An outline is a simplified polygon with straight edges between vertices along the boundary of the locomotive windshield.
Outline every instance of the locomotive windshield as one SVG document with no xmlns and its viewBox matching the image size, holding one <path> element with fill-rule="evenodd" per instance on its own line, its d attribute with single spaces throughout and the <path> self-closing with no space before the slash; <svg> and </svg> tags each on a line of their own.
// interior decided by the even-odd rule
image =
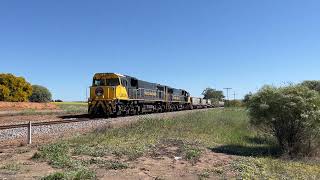
<svg viewBox="0 0 320 180">
<path fill-rule="evenodd" d="M 94 79 L 93 84 L 93 86 L 105 86 L 105 79 Z"/>
<path fill-rule="evenodd" d="M 111 79 L 106 79 L 106 86 L 116 86 L 120 85 L 119 79 L 117 78 L 113 78 Z"/>
<path fill-rule="evenodd" d="M 120 85 L 119 79 L 117 78 L 113 78 L 111 79 L 94 79 L 93 86 L 116 86 Z"/>
</svg>

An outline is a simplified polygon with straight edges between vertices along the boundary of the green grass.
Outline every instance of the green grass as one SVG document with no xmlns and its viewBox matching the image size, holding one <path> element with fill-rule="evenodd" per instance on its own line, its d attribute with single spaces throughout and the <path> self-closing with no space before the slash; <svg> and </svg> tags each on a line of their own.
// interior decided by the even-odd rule
<svg viewBox="0 0 320 180">
<path fill-rule="evenodd" d="M 69 152 L 69 148 L 68 144 L 61 142 L 53 144 L 52 144 L 45 146 L 44 146 L 39 149 L 39 153 L 35 153 L 33 157 L 31 157 L 35 160 L 42 161 L 48 161 L 48 162 L 52 167 L 59 168 L 72 168 L 76 166 L 77 162 L 70 157 Z"/>
<path fill-rule="evenodd" d="M 52 102 L 53 104 L 60 105 L 87 105 L 87 102 Z"/>
<path fill-rule="evenodd" d="M 87 113 L 88 105 L 87 103 L 81 102 L 50 102 L 58 106 L 58 109 L 52 110 L 45 110 L 27 109 L 15 112 L 13 115 L 20 115 L 24 116 L 33 115 L 56 115 L 62 114 L 60 115 L 68 114 L 85 114 Z"/>
<path fill-rule="evenodd" d="M 197 147 L 186 147 L 185 152 L 185 159 L 189 161 L 193 164 L 196 164 L 200 158 L 201 154 L 201 150 Z"/>
<path fill-rule="evenodd" d="M 21 165 L 16 163 L 11 163 L 7 164 L 3 166 L 0 167 L 0 169 L 1 169 L 12 172 L 16 172 L 20 170 L 21 169 Z"/>
<path fill-rule="evenodd" d="M 207 147 L 215 147 L 220 144 L 227 144 L 248 145 L 247 139 L 251 137 L 255 137 L 256 133 L 251 131 L 248 125 L 248 118 L 244 110 L 232 109 L 227 110 L 214 110 L 206 112 L 200 112 L 192 113 L 187 116 L 183 116 L 172 119 L 161 120 L 159 119 L 146 119 L 135 124 L 129 125 L 125 127 L 116 129 L 108 130 L 104 132 L 93 133 L 83 137 L 78 137 L 68 141 L 72 144 L 85 144 L 89 146 L 103 146 L 109 151 L 113 152 L 120 155 L 140 154 L 146 150 L 155 145 L 162 140 L 169 139 L 180 140 L 193 143 L 199 143 Z"/>
<path fill-rule="evenodd" d="M 284 160 L 265 157 L 266 158 L 256 158 L 248 157 L 246 158 L 240 158 L 234 162 L 234 166 L 237 171 L 240 172 L 240 176 L 244 179 L 320 179 L 320 163 L 311 163 L 300 161 Z"/>
<path fill-rule="evenodd" d="M 73 155 L 86 155 L 94 157 L 103 157 L 105 154 L 105 150 L 102 148 L 100 148 L 96 146 L 97 147 L 90 147 L 86 145 L 80 145 L 75 147 L 74 147 L 73 151 Z"/>
<path fill-rule="evenodd" d="M 87 113 L 88 105 L 87 103 L 81 102 L 52 102 L 55 104 L 62 110 L 66 113 L 69 114 L 77 113 L 75 114 Z"/>
<path fill-rule="evenodd" d="M 202 180 L 210 178 L 210 172 L 207 172 L 205 171 L 203 172 L 199 174 L 198 173 L 199 180 Z"/>
<path fill-rule="evenodd" d="M 96 179 L 96 176 L 94 172 L 90 170 L 86 169 L 80 169 L 76 170 L 67 172 L 57 172 L 49 175 L 45 177 L 41 178 L 41 180 L 87 180 Z"/>
<path fill-rule="evenodd" d="M 236 171 L 240 178 L 249 179 L 260 179 L 265 177 L 276 178 L 293 179 L 303 177 L 303 173 L 309 173 L 307 177 L 320 177 L 320 163 L 309 164 L 304 162 L 297 162 L 282 160 L 278 158 L 279 152 L 275 140 L 271 137 L 259 135 L 249 124 L 249 119 L 245 110 L 238 108 L 227 108 L 225 109 L 217 109 L 201 112 L 194 112 L 187 115 L 177 117 L 173 119 L 145 119 L 133 124 L 123 127 L 94 132 L 86 135 L 76 137 L 43 147 L 39 151 L 35 156 L 39 159 L 47 160 L 52 166 L 67 169 L 89 168 L 92 163 L 107 169 L 119 169 L 128 168 L 125 164 L 115 161 L 106 161 L 94 160 L 87 162 L 83 162 L 75 159 L 74 156 L 106 157 L 111 157 L 115 156 L 124 160 L 130 161 L 140 157 L 147 153 L 154 152 L 166 146 L 174 146 L 178 147 L 178 152 L 173 156 L 179 156 L 193 164 L 196 164 L 201 156 L 204 149 L 208 149 L 216 152 L 240 156 L 233 162 L 232 171 Z M 224 170 L 216 169 L 199 174 L 199 178 L 205 179 L 212 174 L 224 177 Z"/>
<path fill-rule="evenodd" d="M 18 111 L 11 115 L 29 116 L 27 115 L 53 115 L 61 112 L 57 112 L 54 110 L 55 111 L 49 110 L 42 110 L 30 109 L 26 109 L 24 110 Z"/>
</svg>

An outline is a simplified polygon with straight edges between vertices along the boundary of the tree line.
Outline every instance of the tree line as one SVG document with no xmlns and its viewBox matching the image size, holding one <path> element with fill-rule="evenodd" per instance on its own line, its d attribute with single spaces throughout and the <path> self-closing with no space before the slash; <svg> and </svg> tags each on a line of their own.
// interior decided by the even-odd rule
<svg viewBox="0 0 320 180">
<path fill-rule="evenodd" d="M 209 87 L 205 89 L 202 93 L 202 94 L 204 97 L 204 99 L 210 99 L 216 101 L 222 101 L 225 96 L 224 96 L 222 91 L 218 90 L 217 90 Z"/>
<path fill-rule="evenodd" d="M 202 94 L 204 97 L 204 99 L 211 99 L 213 103 L 218 105 L 219 102 L 224 102 L 224 106 L 227 107 L 244 107 L 244 104 L 242 100 L 236 100 L 238 99 L 230 100 L 226 100 L 224 95 L 223 92 L 223 91 L 208 87 L 202 93 Z"/>
<path fill-rule="evenodd" d="M 50 102 L 52 99 L 52 95 L 51 93 L 46 87 L 38 85 L 31 85 L 26 79 L 22 77 L 18 77 L 12 74 L 7 74 L 3 73 L 1 74 L 0 75 L 0 101 L 13 102 L 28 102 L 26 101 L 35 102 Z"/>
</svg>

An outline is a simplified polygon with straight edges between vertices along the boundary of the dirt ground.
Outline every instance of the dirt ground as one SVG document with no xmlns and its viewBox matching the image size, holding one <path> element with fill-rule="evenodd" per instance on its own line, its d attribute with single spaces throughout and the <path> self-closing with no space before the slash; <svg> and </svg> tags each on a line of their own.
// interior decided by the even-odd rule
<svg viewBox="0 0 320 180">
<path fill-rule="evenodd" d="M 146 155 L 134 161 L 129 163 L 129 168 L 124 170 L 112 170 L 98 169 L 96 172 L 99 179 L 155 179 L 179 179 L 183 180 L 188 179 L 192 180 L 194 179 L 198 179 L 205 173 L 210 173 L 210 179 L 221 179 L 222 172 L 226 174 L 222 175 L 229 178 L 237 176 L 231 171 L 225 171 L 232 168 L 229 167 L 234 157 L 227 155 L 215 153 L 208 150 L 204 151 L 199 161 L 195 163 L 190 162 L 185 160 L 177 160 L 178 157 L 174 156 L 175 153 L 176 155 L 179 147 L 173 146 L 168 146 L 160 150 L 161 154 L 156 156 L 150 155 Z"/>
<path fill-rule="evenodd" d="M 120 159 L 116 157 L 104 157 L 109 160 L 112 159 L 123 162 L 128 164 L 129 168 L 120 170 L 109 170 L 105 168 L 91 166 L 90 168 L 95 170 L 98 179 L 146 179 L 179 179 L 188 180 L 199 179 L 207 173 L 210 173 L 210 179 L 235 178 L 236 174 L 230 170 L 230 164 L 234 157 L 229 155 L 215 153 L 208 150 L 204 151 L 199 161 L 194 164 L 184 160 L 177 160 L 174 155 L 179 147 L 171 146 L 166 146 L 165 148 L 159 149 L 157 155 L 147 154 L 133 161 L 127 161 L 124 159 Z M 24 146 L 16 147 L 12 146 L 2 147 L 0 151 L 0 166 L 9 165 L 14 163 L 11 168 L 4 169 L 0 169 L 0 179 L 39 179 L 52 173 L 61 171 L 62 170 L 53 168 L 45 162 L 40 162 L 32 160 L 32 156 L 37 152 L 38 144 L 30 146 Z M 88 157 L 77 157 L 75 158 L 84 159 Z"/>
<path fill-rule="evenodd" d="M 24 110 L 28 109 L 39 110 L 54 110 L 59 108 L 54 104 L 50 103 L 41 103 L 23 102 L 0 102 L 0 111 L 11 111 Z"/>
</svg>

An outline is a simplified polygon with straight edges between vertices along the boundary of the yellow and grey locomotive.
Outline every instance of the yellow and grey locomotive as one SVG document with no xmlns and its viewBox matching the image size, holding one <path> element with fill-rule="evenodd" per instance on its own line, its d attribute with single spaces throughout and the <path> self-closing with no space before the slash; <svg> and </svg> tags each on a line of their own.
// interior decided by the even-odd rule
<svg viewBox="0 0 320 180">
<path fill-rule="evenodd" d="M 90 88 L 90 97 L 88 103 L 89 104 L 88 109 L 89 114 L 93 116 L 108 116 L 129 115 L 140 114 L 150 112 L 160 112 L 173 111 L 187 109 L 191 109 L 192 107 L 189 93 L 185 90 L 172 88 L 171 87 L 154 83 L 146 82 L 130 76 L 113 73 L 96 73 L 93 78 L 93 82 Z"/>
</svg>

